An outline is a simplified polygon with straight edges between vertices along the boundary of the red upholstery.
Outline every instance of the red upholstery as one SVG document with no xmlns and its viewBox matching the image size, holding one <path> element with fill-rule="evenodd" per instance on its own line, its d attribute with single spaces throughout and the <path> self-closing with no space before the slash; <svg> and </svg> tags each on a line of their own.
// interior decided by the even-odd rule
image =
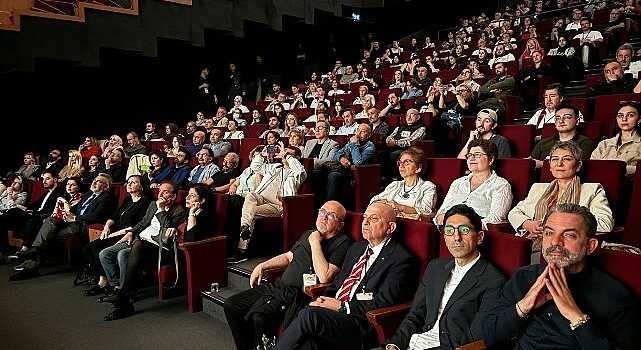
<svg viewBox="0 0 641 350">
<path fill-rule="evenodd" d="M 389 126 L 390 128 L 390 132 L 400 124 L 400 119 L 398 116 L 394 115 L 389 115 L 382 118 L 381 119 L 386 122 Z"/>
<path fill-rule="evenodd" d="M 506 179 L 511 185 L 513 196 L 513 206 L 520 201 L 526 198 L 530 188 L 535 180 L 535 161 L 531 159 L 511 158 L 507 158 L 503 159 L 495 159 L 494 168 L 498 175 Z"/>
<path fill-rule="evenodd" d="M 612 137 L 612 131 L 611 127 L 616 116 L 617 109 L 620 101 L 630 100 L 635 101 L 641 101 L 641 94 L 631 93 L 624 93 L 626 94 L 603 95 L 594 97 L 594 120 L 603 122 L 605 127 L 604 131 L 605 137 Z"/>
<path fill-rule="evenodd" d="M 336 101 L 340 100 L 344 102 L 345 105 L 351 105 L 354 99 L 354 97 L 349 93 L 345 93 L 347 94 L 342 94 L 334 95 Z"/>
<path fill-rule="evenodd" d="M 314 114 L 314 109 L 310 108 L 298 108 L 291 111 L 297 116 L 297 117 L 299 121 L 301 121 Z"/>
<path fill-rule="evenodd" d="M 437 191 L 437 204 L 435 208 L 439 208 L 452 182 L 456 179 L 464 175 L 467 165 L 465 160 L 454 158 L 428 158 L 427 161 L 426 170 L 422 178 L 431 181 L 436 185 Z"/>
<path fill-rule="evenodd" d="M 625 181 L 625 173 L 626 163 L 618 160 L 583 160 L 581 169 L 578 174 L 582 182 L 586 183 L 590 182 L 599 183 L 604 187 L 615 222 L 615 226 L 623 223 L 625 213 L 619 213 L 619 207 L 625 208 L 625 205 L 621 203 Z M 554 179 L 550 171 L 550 165 L 548 160 L 545 160 L 541 171 L 540 182 L 549 183 Z"/>
<path fill-rule="evenodd" d="M 28 189 L 28 193 L 30 197 L 30 203 L 36 202 L 45 192 L 45 190 L 42 181 L 35 180 L 28 180 L 30 189 Z"/>
<path fill-rule="evenodd" d="M 354 196 L 354 211 L 359 212 L 364 212 L 370 201 L 373 196 L 380 192 L 380 175 L 381 173 L 380 164 L 371 164 L 367 165 L 356 165 L 352 166 L 352 170 L 355 184 L 353 188 Z"/>
<path fill-rule="evenodd" d="M 402 92 L 401 88 L 396 88 L 392 89 L 380 89 L 378 92 L 378 96 L 377 100 L 379 101 L 382 100 L 386 102 L 384 103 L 387 103 L 387 99 L 390 93 L 395 92 L 396 96 L 400 98 L 402 94 Z"/>
<path fill-rule="evenodd" d="M 256 137 L 247 137 L 243 139 L 242 139 L 240 143 L 240 146 L 239 157 L 248 158 L 251 151 L 253 149 L 257 146 L 262 144 L 265 142 L 261 139 Z M 263 131 L 265 130 L 264 128 Z"/>
<path fill-rule="evenodd" d="M 592 114 L 592 100 L 588 98 L 584 97 L 574 97 L 563 101 L 567 101 L 570 104 L 576 106 L 581 112 L 584 116 L 584 119 L 591 118 Z M 601 75 L 598 76 L 601 77 Z"/>
<path fill-rule="evenodd" d="M 413 145 L 417 147 L 423 151 L 426 157 L 435 157 L 436 155 L 435 146 L 436 146 L 434 140 L 418 140 L 420 141 L 415 141 Z"/>
<path fill-rule="evenodd" d="M 267 131 L 268 125 L 266 124 L 256 124 L 252 125 L 247 125 L 247 132 L 245 135 L 245 139 L 243 139 L 243 141 L 247 139 L 248 138 L 258 138 L 266 129 Z M 241 145 L 242 147 L 242 143 L 241 141 Z"/>
<path fill-rule="evenodd" d="M 504 98 L 505 110 L 505 114 L 503 118 L 503 122 L 499 124 L 510 125 L 514 124 L 514 119 L 519 118 L 521 114 L 520 97 L 518 96 L 506 95 Z"/>
<path fill-rule="evenodd" d="M 598 249 L 588 257 L 593 265 L 594 266 L 606 272 L 629 288 L 637 297 L 641 297 L 641 276 L 638 272 L 641 267 L 641 256 L 630 253 L 605 249 Z"/>
<path fill-rule="evenodd" d="M 641 172 L 641 162 L 637 162 L 637 169 L 634 178 L 632 190 L 630 195 L 630 199 L 624 232 L 623 233 L 623 243 L 639 247 L 641 247 Z"/>
<path fill-rule="evenodd" d="M 511 152 L 511 156 L 514 158 L 524 158 L 530 156 L 534 147 L 534 144 L 536 129 L 534 125 L 504 125 L 496 127 L 496 133 L 507 138 L 510 144 Z"/>
<path fill-rule="evenodd" d="M 526 238 L 520 237 L 513 235 L 489 230 L 485 232 L 485 236 L 481 248 L 481 253 L 500 271 L 507 277 L 511 275 L 513 271 L 523 266 L 529 265 L 531 260 L 532 241 Z M 445 244 L 444 236 L 440 240 L 440 257 L 452 257 Z"/>
</svg>

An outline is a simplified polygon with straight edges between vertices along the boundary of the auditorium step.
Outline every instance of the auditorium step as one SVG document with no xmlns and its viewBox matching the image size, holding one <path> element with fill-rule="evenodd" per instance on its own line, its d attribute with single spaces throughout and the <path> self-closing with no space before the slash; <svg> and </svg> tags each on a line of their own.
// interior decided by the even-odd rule
<svg viewBox="0 0 641 350">
<path fill-rule="evenodd" d="M 226 324 L 226 320 L 223 306 L 227 298 L 249 288 L 249 277 L 255 266 L 271 257 L 257 257 L 255 258 L 250 258 L 246 261 L 238 264 L 228 265 L 227 269 L 228 279 L 228 287 L 220 288 L 217 292 L 207 291 L 201 292 L 204 313 L 217 320 Z"/>
</svg>

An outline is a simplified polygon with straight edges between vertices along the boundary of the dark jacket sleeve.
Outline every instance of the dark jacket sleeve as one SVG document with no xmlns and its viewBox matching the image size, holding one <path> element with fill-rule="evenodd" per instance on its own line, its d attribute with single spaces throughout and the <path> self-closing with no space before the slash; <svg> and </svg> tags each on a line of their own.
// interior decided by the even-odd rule
<svg viewBox="0 0 641 350">
<path fill-rule="evenodd" d="M 213 236 L 215 231 L 216 219 L 213 210 L 202 210 L 196 217 L 196 225 L 191 228 L 185 232 L 184 237 L 184 242 L 191 242 L 201 240 Z"/>
<path fill-rule="evenodd" d="M 102 193 L 95 199 L 90 203 L 85 211 L 82 215 L 77 215 L 76 220 L 78 222 L 83 222 L 89 224 L 89 223 L 102 222 L 106 221 L 109 216 L 111 210 L 113 210 L 113 205 L 112 200 L 113 198 L 109 192 Z M 76 210 L 79 210 L 79 207 L 77 206 Z M 89 195 L 91 192 L 88 192 Z"/>
<path fill-rule="evenodd" d="M 396 332 L 391 338 L 385 341 L 385 344 L 392 344 L 396 346 L 400 349 L 407 349 L 408 347 L 411 336 L 416 333 L 421 332 L 425 324 L 427 308 L 426 305 L 426 285 L 429 279 L 428 273 L 430 268 L 429 265 L 415 295 L 413 303 L 410 311 L 403 320 Z"/>
</svg>

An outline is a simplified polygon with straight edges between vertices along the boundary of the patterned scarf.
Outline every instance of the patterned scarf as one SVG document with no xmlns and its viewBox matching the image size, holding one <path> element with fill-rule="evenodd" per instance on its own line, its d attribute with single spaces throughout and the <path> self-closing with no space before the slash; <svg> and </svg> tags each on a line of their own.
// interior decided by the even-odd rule
<svg viewBox="0 0 641 350">
<path fill-rule="evenodd" d="M 570 203 L 578 204 L 580 199 L 581 185 L 579 177 L 575 176 L 571 181 L 567 188 L 558 196 L 559 189 L 558 180 L 553 180 L 548 186 L 536 205 L 535 211 L 534 220 L 540 220 L 542 221 L 545 215 L 551 207 L 557 205 L 557 204 Z"/>
</svg>

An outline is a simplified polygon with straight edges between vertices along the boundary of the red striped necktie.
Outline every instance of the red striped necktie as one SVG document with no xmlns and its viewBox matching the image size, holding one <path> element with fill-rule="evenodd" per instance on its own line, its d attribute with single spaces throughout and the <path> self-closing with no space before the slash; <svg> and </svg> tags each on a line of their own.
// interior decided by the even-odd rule
<svg viewBox="0 0 641 350">
<path fill-rule="evenodd" d="M 337 299 L 340 301 L 349 301 L 352 288 L 353 288 L 360 279 L 363 272 L 367 263 L 369 256 L 373 254 L 373 250 L 369 247 L 368 247 L 365 253 L 361 257 L 359 261 L 355 264 L 349 276 L 345 280 L 341 287 L 337 293 Z"/>
</svg>

